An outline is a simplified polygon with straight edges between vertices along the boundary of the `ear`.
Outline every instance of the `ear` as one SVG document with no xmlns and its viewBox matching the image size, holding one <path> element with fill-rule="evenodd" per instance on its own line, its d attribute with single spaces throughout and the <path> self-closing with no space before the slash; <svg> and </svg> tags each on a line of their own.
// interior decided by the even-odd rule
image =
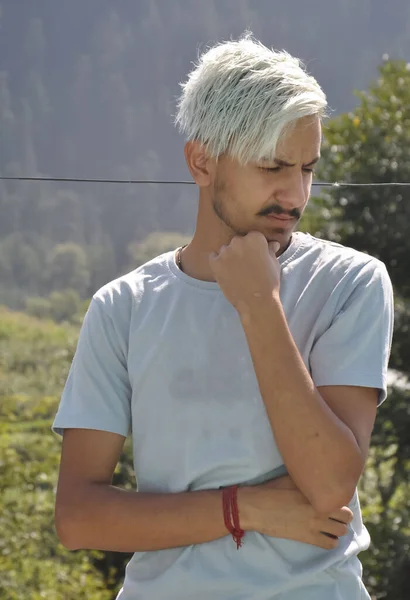
<svg viewBox="0 0 410 600">
<path fill-rule="evenodd" d="M 213 183 L 215 172 L 215 160 L 209 157 L 207 154 L 205 146 L 196 141 L 190 141 L 185 144 L 184 152 L 188 168 L 196 184 L 200 187 L 207 187 Z"/>
</svg>

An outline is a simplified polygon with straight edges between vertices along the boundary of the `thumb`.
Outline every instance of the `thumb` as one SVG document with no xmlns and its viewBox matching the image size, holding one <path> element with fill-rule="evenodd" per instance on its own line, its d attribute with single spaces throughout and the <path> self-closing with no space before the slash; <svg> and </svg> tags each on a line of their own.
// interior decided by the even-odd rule
<svg viewBox="0 0 410 600">
<path fill-rule="evenodd" d="M 268 243 L 270 255 L 271 254 L 276 256 L 276 253 L 279 251 L 280 247 L 280 243 L 277 241 L 273 241 L 273 242 Z"/>
</svg>

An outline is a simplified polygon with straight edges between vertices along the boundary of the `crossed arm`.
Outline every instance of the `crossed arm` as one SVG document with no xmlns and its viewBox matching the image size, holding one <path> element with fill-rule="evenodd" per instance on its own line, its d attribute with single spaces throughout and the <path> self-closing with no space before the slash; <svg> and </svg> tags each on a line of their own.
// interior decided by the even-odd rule
<svg viewBox="0 0 410 600">
<path fill-rule="evenodd" d="M 377 409 L 378 391 L 374 388 L 351 386 L 324 386 L 317 388 L 306 368 L 288 327 L 280 300 L 273 297 L 271 303 L 241 318 L 250 350 L 262 397 L 264 401 L 275 439 L 289 473 L 297 486 L 319 512 L 330 512 L 338 507 L 348 504 L 352 497 L 366 461 Z"/>
<path fill-rule="evenodd" d="M 126 552 L 162 550 L 213 541 L 228 535 L 223 519 L 222 502 L 222 491 L 216 490 L 161 494 L 142 493 L 120 489 L 112 485 L 112 477 L 126 438 L 117 434 L 103 431 L 78 429 L 67 429 L 64 434 L 62 455 L 56 503 L 55 521 L 58 535 L 63 545 L 72 550 L 83 549 L 95 549 Z M 257 486 L 238 488 L 238 499 L 241 527 L 246 531 L 256 531 L 275 538 L 285 538 L 318 546 L 329 550 L 338 546 L 338 538 L 346 534 L 353 515 L 345 506 L 331 515 L 319 515 L 296 487 L 290 477 L 286 476 Z"/>
<path fill-rule="evenodd" d="M 282 330 L 281 351 L 276 352 L 267 332 L 248 323 L 247 334 L 261 391 L 277 442 L 290 476 L 253 488 L 240 488 L 238 495 L 241 525 L 245 531 L 257 531 L 273 537 L 291 539 L 331 549 L 337 546 L 337 538 L 323 537 L 323 530 L 337 537 L 344 535 L 351 516 L 344 507 L 351 500 L 366 458 L 377 405 L 377 390 L 363 387 L 333 386 L 315 388 L 291 339 Z M 73 550 L 84 548 L 128 552 L 158 550 L 212 541 L 228 535 L 223 518 L 221 490 L 169 494 L 149 494 L 123 490 L 112 485 L 113 474 L 123 448 L 125 437 L 110 432 L 85 429 L 66 429 L 64 435 L 55 513 L 55 520 L 58 536 L 66 547 Z M 271 383 L 273 361 L 275 365 L 275 387 Z M 285 363 L 292 368 L 285 372 Z"/>
<path fill-rule="evenodd" d="M 278 446 L 291 477 L 252 489 L 241 488 L 239 495 L 241 525 L 244 529 L 315 544 L 331 549 L 336 543 L 336 539 L 324 539 L 319 532 L 328 526 L 328 516 L 351 500 L 366 459 L 377 406 L 377 390 L 372 388 L 345 386 L 315 387 L 295 345 L 279 306 L 272 306 L 270 313 L 249 318 L 243 323 L 261 392 Z M 63 544 L 70 549 L 88 548 L 128 552 L 164 549 L 212 541 L 228 535 L 223 521 L 221 491 L 215 490 L 174 494 L 147 494 L 123 490 L 112 485 L 113 474 L 123 448 L 125 438 L 117 434 L 97 430 L 67 429 L 64 434 L 55 516 L 57 532 Z M 346 525 L 332 520 L 332 534 L 344 535 Z M 272 327 L 266 328 L 266 322 L 272 323 Z M 348 514 L 341 517 L 347 523 Z"/>
</svg>

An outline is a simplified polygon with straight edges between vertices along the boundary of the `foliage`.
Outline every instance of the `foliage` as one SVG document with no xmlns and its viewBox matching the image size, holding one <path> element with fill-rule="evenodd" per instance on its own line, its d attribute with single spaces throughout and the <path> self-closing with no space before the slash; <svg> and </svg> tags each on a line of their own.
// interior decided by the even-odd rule
<svg viewBox="0 0 410 600">
<path fill-rule="evenodd" d="M 130 263 L 126 270 L 130 271 L 138 267 L 147 262 L 156 256 L 186 244 L 190 241 L 190 237 L 177 233 L 154 232 L 150 234 L 141 242 L 131 244 L 128 249 L 128 253 L 130 258 Z"/>
<path fill-rule="evenodd" d="M 59 459 L 59 443 L 50 435 L 49 428 L 51 413 L 56 409 L 56 399 L 43 398 L 36 404 L 24 397 L 9 396 L 6 406 L 2 405 L 1 419 L 9 422 L 1 427 L 0 450 L 2 457 L 2 476 L 0 482 L 1 507 L 0 516 L 0 597 L 9 600 L 19 600 L 23 598 L 76 599 L 110 599 L 103 575 L 94 568 L 87 553 L 69 553 L 57 541 L 53 523 L 56 477 Z"/>
<path fill-rule="evenodd" d="M 380 68 L 380 77 L 367 92 L 356 93 L 361 102 L 353 112 L 336 117 L 326 126 L 325 135 L 323 177 L 350 183 L 381 182 L 410 182 L 410 64 L 403 61 L 386 61 Z M 386 265 L 391 273 L 393 282 L 399 289 L 402 296 L 410 299 L 408 223 L 410 218 L 410 187 L 397 188 L 388 186 L 383 188 L 341 188 L 331 196 L 331 205 L 337 217 L 338 228 L 334 235 L 346 244 L 380 258 Z"/>
<path fill-rule="evenodd" d="M 300 55 L 327 91 L 331 106 L 347 111 L 354 103 L 349 92 L 355 85 L 366 86 L 382 53 L 387 50 L 400 55 L 408 52 L 409 10 L 406 0 L 400 0 L 387 9 L 379 3 L 344 0 L 330 9 L 327 0 L 316 0 L 316 10 L 306 15 L 304 21 L 295 21 L 292 1 L 275 6 L 275 19 L 271 20 L 271 2 L 260 0 L 257 6 L 249 0 L 219 2 L 215 0 L 190 7 L 186 0 L 175 0 L 171 3 L 155 0 L 115 3 L 104 0 L 87 0 L 87 11 L 79 0 L 45 8 L 41 3 L 29 2 L 22 12 L 18 2 L 1 2 L 1 25 L 3 50 L 0 54 L 0 174 L 7 176 L 39 176 L 177 180 L 188 178 L 182 151 L 172 124 L 179 81 L 183 79 L 198 51 L 213 41 L 238 36 L 248 27 L 264 42 Z M 15 309 L 23 309 L 26 297 L 47 297 L 53 292 L 73 287 L 84 300 L 103 285 L 129 266 L 128 246 L 142 242 L 152 231 L 191 233 L 194 225 L 197 195 L 194 186 L 156 185 L 111 185 L 10 181 L 0 182 L 0 300 Z M 61 245 L 71 244 L 71 267 L 61 255 Z M 348 47 L 341 32 L 348 28 L 351 35 Z"/>
<path fill-rule="evenodd" d="M 123 577 L 124 563 L 128 557 L 122 554 L 83 551 L 69 552 L 59 543 L 54 529 L 54 505 L 61 446 L 58 438 L 51 433 L 50 429 L 58 404 L 60 393 L 68 372 L 76 344 L 78 329 L 67 325 L 59 326 L 50 321 L 37 320 L 20 313 L 14 313 L 0 308 L 0 469 L 0 598 L 7 600 L 20 600 L 24 598 L 59 600 L 111 600 Z M 130 448 L 127 444 L 114 478 L 114 484 L 130 487 L 134 484 Z"/>
<path fill-rule="evenodd" d="M 60 290 L 52 292 L 48 298 L 38 297 L 27 297 L 25 304 L 26 312 L 31 315 L 40 318 L 48 318 L 53 320 L 58 323 L 66 321 L 73 323 L 77 323 L 81 321 L 85 304 L 81 299 L 78 293 L 75 289 Z"/>
<path fill-rule="evenodd" d="M 53 290 L 60 290 L 66 288 L 71 288 L 78 291 L 83 297 L 88 288 L 90 276 L 87 263 L 87 257 L 84 249 L 77 245 L 72 243 L 60 244 L 55 246 L 50 254 L 48 274 L 50 288 Z"/>
</svg>

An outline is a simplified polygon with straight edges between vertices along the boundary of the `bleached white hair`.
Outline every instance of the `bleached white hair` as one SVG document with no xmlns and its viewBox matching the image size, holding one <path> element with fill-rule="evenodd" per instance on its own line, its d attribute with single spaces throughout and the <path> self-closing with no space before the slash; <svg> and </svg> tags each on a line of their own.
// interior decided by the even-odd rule
<svg viewBox="0 0 410 600">
<path fill-rule="evenodd" d="M 196 140 L 206 146 L 208 154 L 216 159 L 225 152 L 242 164 L 274 159 L 278 142 L 292 127 L 298 119 L 309 115 L 325 116 L 327 104 L 326 97 L 317 81 L 307 73 L 301 61 L 284 51 L 271 50 L 255 39 L 249 31 L 238 40 L 219 43 L 203 53 L 185 83 L 180 84 L 183 91 L 179 99 L 175 121 L 187 140 Z"/>
</svg>

